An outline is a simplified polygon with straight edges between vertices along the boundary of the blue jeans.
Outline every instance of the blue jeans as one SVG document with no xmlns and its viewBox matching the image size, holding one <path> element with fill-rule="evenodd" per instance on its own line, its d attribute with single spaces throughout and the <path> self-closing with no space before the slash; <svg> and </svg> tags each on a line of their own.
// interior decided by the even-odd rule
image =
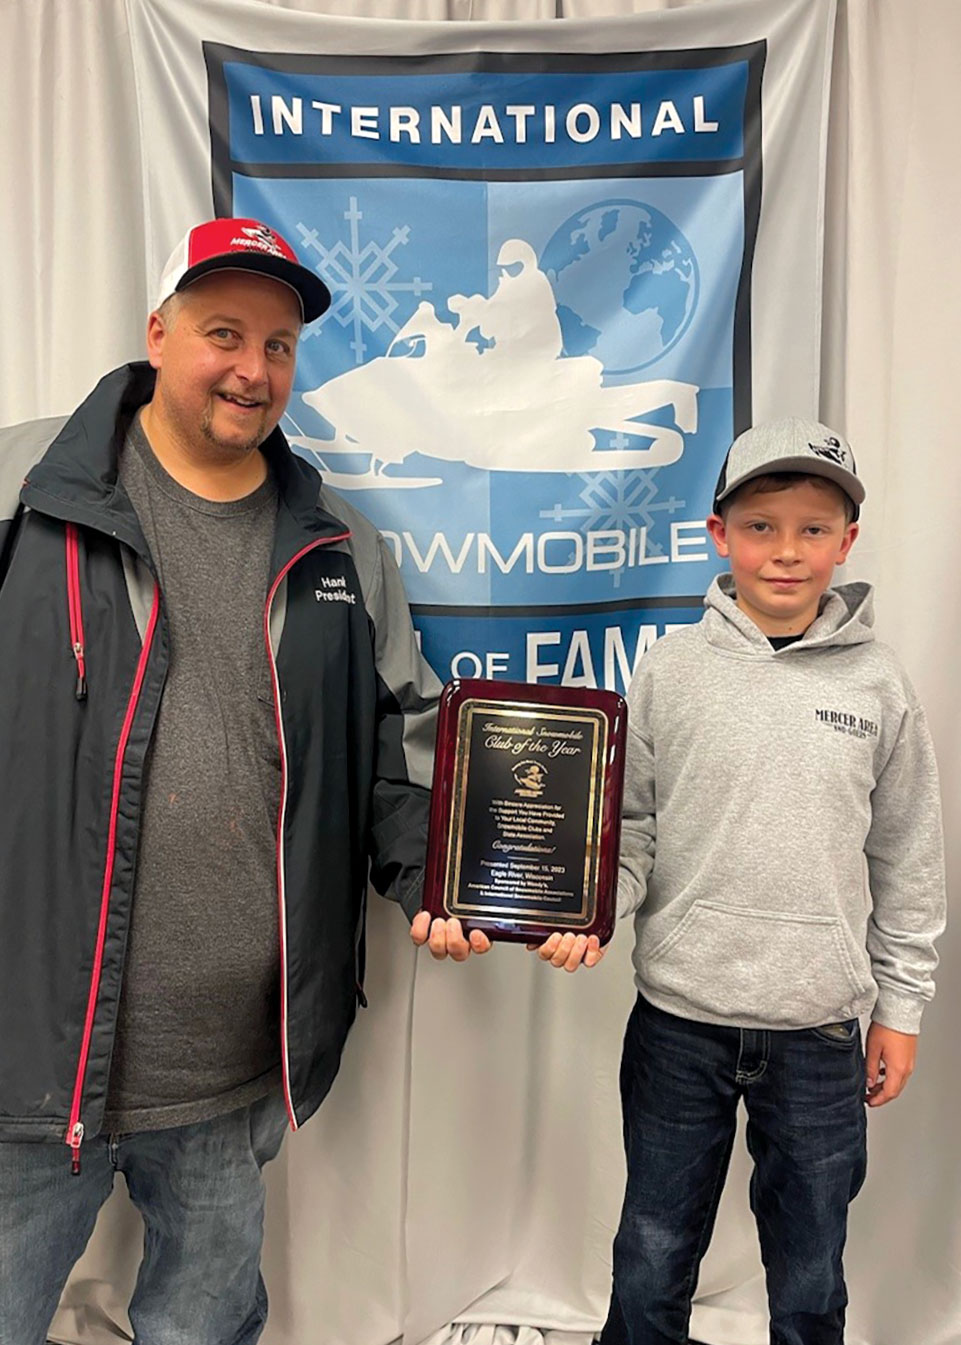
<svg viewBox="0 0 961 1345">
<path fill-rule="evenodd" d="M 95 1137 L 83 1144 L 81 1173 L 73 1176 L 67 1146 L 47 1143 L 0 1143 L 0 1345 L 42 1345 L 65 1283 L 86 1245 L 100 1209 L 110 1193 L 117 1170 L 124 1173 L 130 1194 L 145 1223 L 144 1254 L 129 1312 L 138 1345 L 251 1345 L 260 1338 L 266 1318 L 267 1298 L 260 1272 L 264 1199 L 261 1169 L 279 1150 L 288 1121 L 282 1096 L 275 1093 L 250 1106 L 195 1125 L 129 1135 Z"/>
<path fill-rule="evenodd" d="M 747 1144 L 755 1165 L 749 1191 L 765 1268 L 771 1324 L 770 1345 L 843 1345 L 846 1292 L 842 1269 L 848 1205 L 862 1185 L 866 1168 L 865 1073 L 858 1021 L 799 1031 L 749 1030 L 688 1021 L 658 1010 L 639 996 L 628 1023 L 620 1072 L 628 1178 L 621 1219 L 614 1245 L 613 1295 L 600 1345 L 685 1345 L 699 1264 L 709 1243 L 735 1136 L 737 1106 L 743 1097 L 747 1113 Z"/>
</svg>

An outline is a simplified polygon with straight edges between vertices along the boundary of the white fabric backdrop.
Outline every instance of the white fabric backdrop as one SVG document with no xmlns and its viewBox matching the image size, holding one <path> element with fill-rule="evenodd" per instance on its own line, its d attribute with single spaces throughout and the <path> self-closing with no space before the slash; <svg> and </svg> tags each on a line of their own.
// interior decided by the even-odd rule
<svg viewBox="0 0 961 1345">
<path fill-rule="evenodd" d="M 620 1036 L 632 996 L 626 930 L 598 972 L 568 979 L 530 965 L 522 950 L 505 948 L 466 968 L 415 961 L 400 912 L 376 902 L 371 918 L 371 1007 L 355 1029 L 335 1091 L 316 1119 L 288 1145 L 270 1173 L 265 1269 L 273 1307 L 264 1345 L 385 1345 L 403 1335 L 407 1345 L 586 1345 L 606 1306 L 609 1254 L 623 1178 L 616 1093 Z M 898 648 L 928 708 L 942 770 L 951 891 L 959 873 L 961 741 L 953 691 L 961 652 L 954 577 L 960 562 L 961 460 L 955 449 L 953 382 L 961 334 L 961 268 L 957 259 L 961 193 L 954 136 L 961 112 L 955 65 L 961 48 L 961 7 L 953 0 L 842 0 L 836 38 L 827 212 L 821 412 L 850 433 L 870 492 L 853 572 L 879 584 L 879 633 Z M 123 0 L 4 0 L 5 77 L 0 86 L 0 297 L 0 423 L 70 410 L 105 369 L 140 352 L 147 303 L 139 137 Z M 961 1097 L 952 1030 L 960 1001 L 957 931 L 948 926 L 937 1000 L 925 1017 L 919 1072 L 898 1104 L 870 1116 L 871 1175 L 853 1211 L 848 1263 L 851 1296 L 849 1345 L 955 1345 L 961 1338 L 961 1175 L 955 1135 Z M 767 1338 L 758 1258 L 744 1193 L 746 1162 L 735 1162 L 715 1239 L 702 1272 L 692 1333 L 712 1345 L 761 1345 Z M 139 1255 L 139 1220 L 120 1197 L 113 1201 L 65 1296 L 54 1338 L 79 1345 L 126 1339 L 122 1307 Z M 282 8 L 395 17 L 553 19 L 679 7 L 603 0 L 396 1 L 299 0 Z"/>
</svg>

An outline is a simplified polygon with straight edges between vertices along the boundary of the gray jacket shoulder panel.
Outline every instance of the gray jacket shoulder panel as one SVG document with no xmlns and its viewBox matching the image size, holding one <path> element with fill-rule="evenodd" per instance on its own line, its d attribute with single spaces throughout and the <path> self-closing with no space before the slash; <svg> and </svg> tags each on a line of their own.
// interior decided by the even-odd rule
<svg viewBox="0 0 961 1345">
<path fill-rule="evenodd" d="M 16 512 L 20 491 L 27 473 L 42 457 L 68 420 L 69 416 L 58 416 L 29 421 L 0 429 L 0 519 L 11 519 Z"/>
</svg>

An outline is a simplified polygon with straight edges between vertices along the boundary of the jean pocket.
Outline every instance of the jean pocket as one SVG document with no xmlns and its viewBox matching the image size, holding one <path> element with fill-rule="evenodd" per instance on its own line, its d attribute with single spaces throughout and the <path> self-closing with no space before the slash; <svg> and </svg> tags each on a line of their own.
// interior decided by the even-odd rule
<svg viewBox="0 0 961 1345">
<path fill-rule="evenodd" d="M 811 1033 L 821 1040 L 837 1048 L 849 1049 L 856 1044 L 860 1036 L 859 1024 L 857 1018 L 844 1021 L 826 1024 L 810 1029 Z"/>
</svg>

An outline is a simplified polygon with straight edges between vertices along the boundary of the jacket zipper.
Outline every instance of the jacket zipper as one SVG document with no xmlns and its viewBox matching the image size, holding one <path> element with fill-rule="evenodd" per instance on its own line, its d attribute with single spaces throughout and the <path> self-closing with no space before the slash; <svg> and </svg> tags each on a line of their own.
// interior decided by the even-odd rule
<svg viewBox="0 0 961 1345">
<path fill-rule="evenodd" d="M 107 850 L 96 947 L 82 1041 L 65 1141 L 71 1152 L 71 1170 L 74 1175 L 81 1173 L 80 1154 L 84 1136 L 84 1126 L 80 1118 L 82 1094 L 98 995 L 115 854 L 116 825 L 124 755 L 141 689 L 159 613 L 159 589 L 155 583 L 152 608 L 116 753 Z M 277 832 L 277 866 L 281 967 L 281 1037 L 283 1083 L 286 1105 L 292 1129 L 298 1129 L 290 1088 L 287 1030 L 287 975 L 285 885 L 283 842 L 287 787 L 287 756 L 280 705 L 281 695 L 278 672 L 270 640 L 269 623 L 272 604 L 281 582 L 304 555 L 320 546 L 348 540 L 350 532 L 318 540 L 305 547 L 289 560 L 276 577 L 267 596 L 264 621 L 265 639 L 274 692 L 275 716 L 281 756 L 281 796 Z M 71 634 L 79 674 L 85 677 L 82 620 L 79 583 L 78 543 L 75 525 L 68 524 L 68 603 L 70 610 Z"/>
<path fill-rule="evenodd" d="M 115 758 L 108 838 L 96 944 L 82 1040 L 65 1141 L 71 1152 L 71 1171 L 76 1176 L 80 1171 L 80 1151 L 84 1136 L 84 1127 L 80 1118 L 82 1095 L 99 990 L 116 848 L 116 829 L 125 752 L 141 690 L 159 613 L 159 588 L 155 582 L 152 607 L 119 739 Z"/>
<path fill-rule="evenodd" d="M 277 574 L 268 593 L 265 606 L 264 631 L 267 654 L 271 673 L 276 723 L 281 763 L 281 793 L 278 814 L 276 847 L 280 961 L 281 1011 L 281 1054 L 284 1097 L 291 1129 L 295 1132 L 299 1126 L 293 1104 L 289 1070 L 286 914 L 285 891 L 285 872 L 283 838 L 286 812 L 288 773 L 286 746 L 281 709 L 281 690 L 278 671 L 270 637 L 270 614 L 276 593 L 281 583 L 296 563 L 311 551 L 321 546 L 347 540 L 351 533 L 347 532 L 341 535 L 314 541 L 294 555 Z"/>
<path fill-rule="evenodd" d="M 77 525 L 66 522 L 65 531 L 67 590 L 71 648 L 77 666 L 77 681 L 75 695 L 78 701 L 86 700 L 87 693 L 85 651 L 79 566 L 79 537 Z"/>
</svg>

